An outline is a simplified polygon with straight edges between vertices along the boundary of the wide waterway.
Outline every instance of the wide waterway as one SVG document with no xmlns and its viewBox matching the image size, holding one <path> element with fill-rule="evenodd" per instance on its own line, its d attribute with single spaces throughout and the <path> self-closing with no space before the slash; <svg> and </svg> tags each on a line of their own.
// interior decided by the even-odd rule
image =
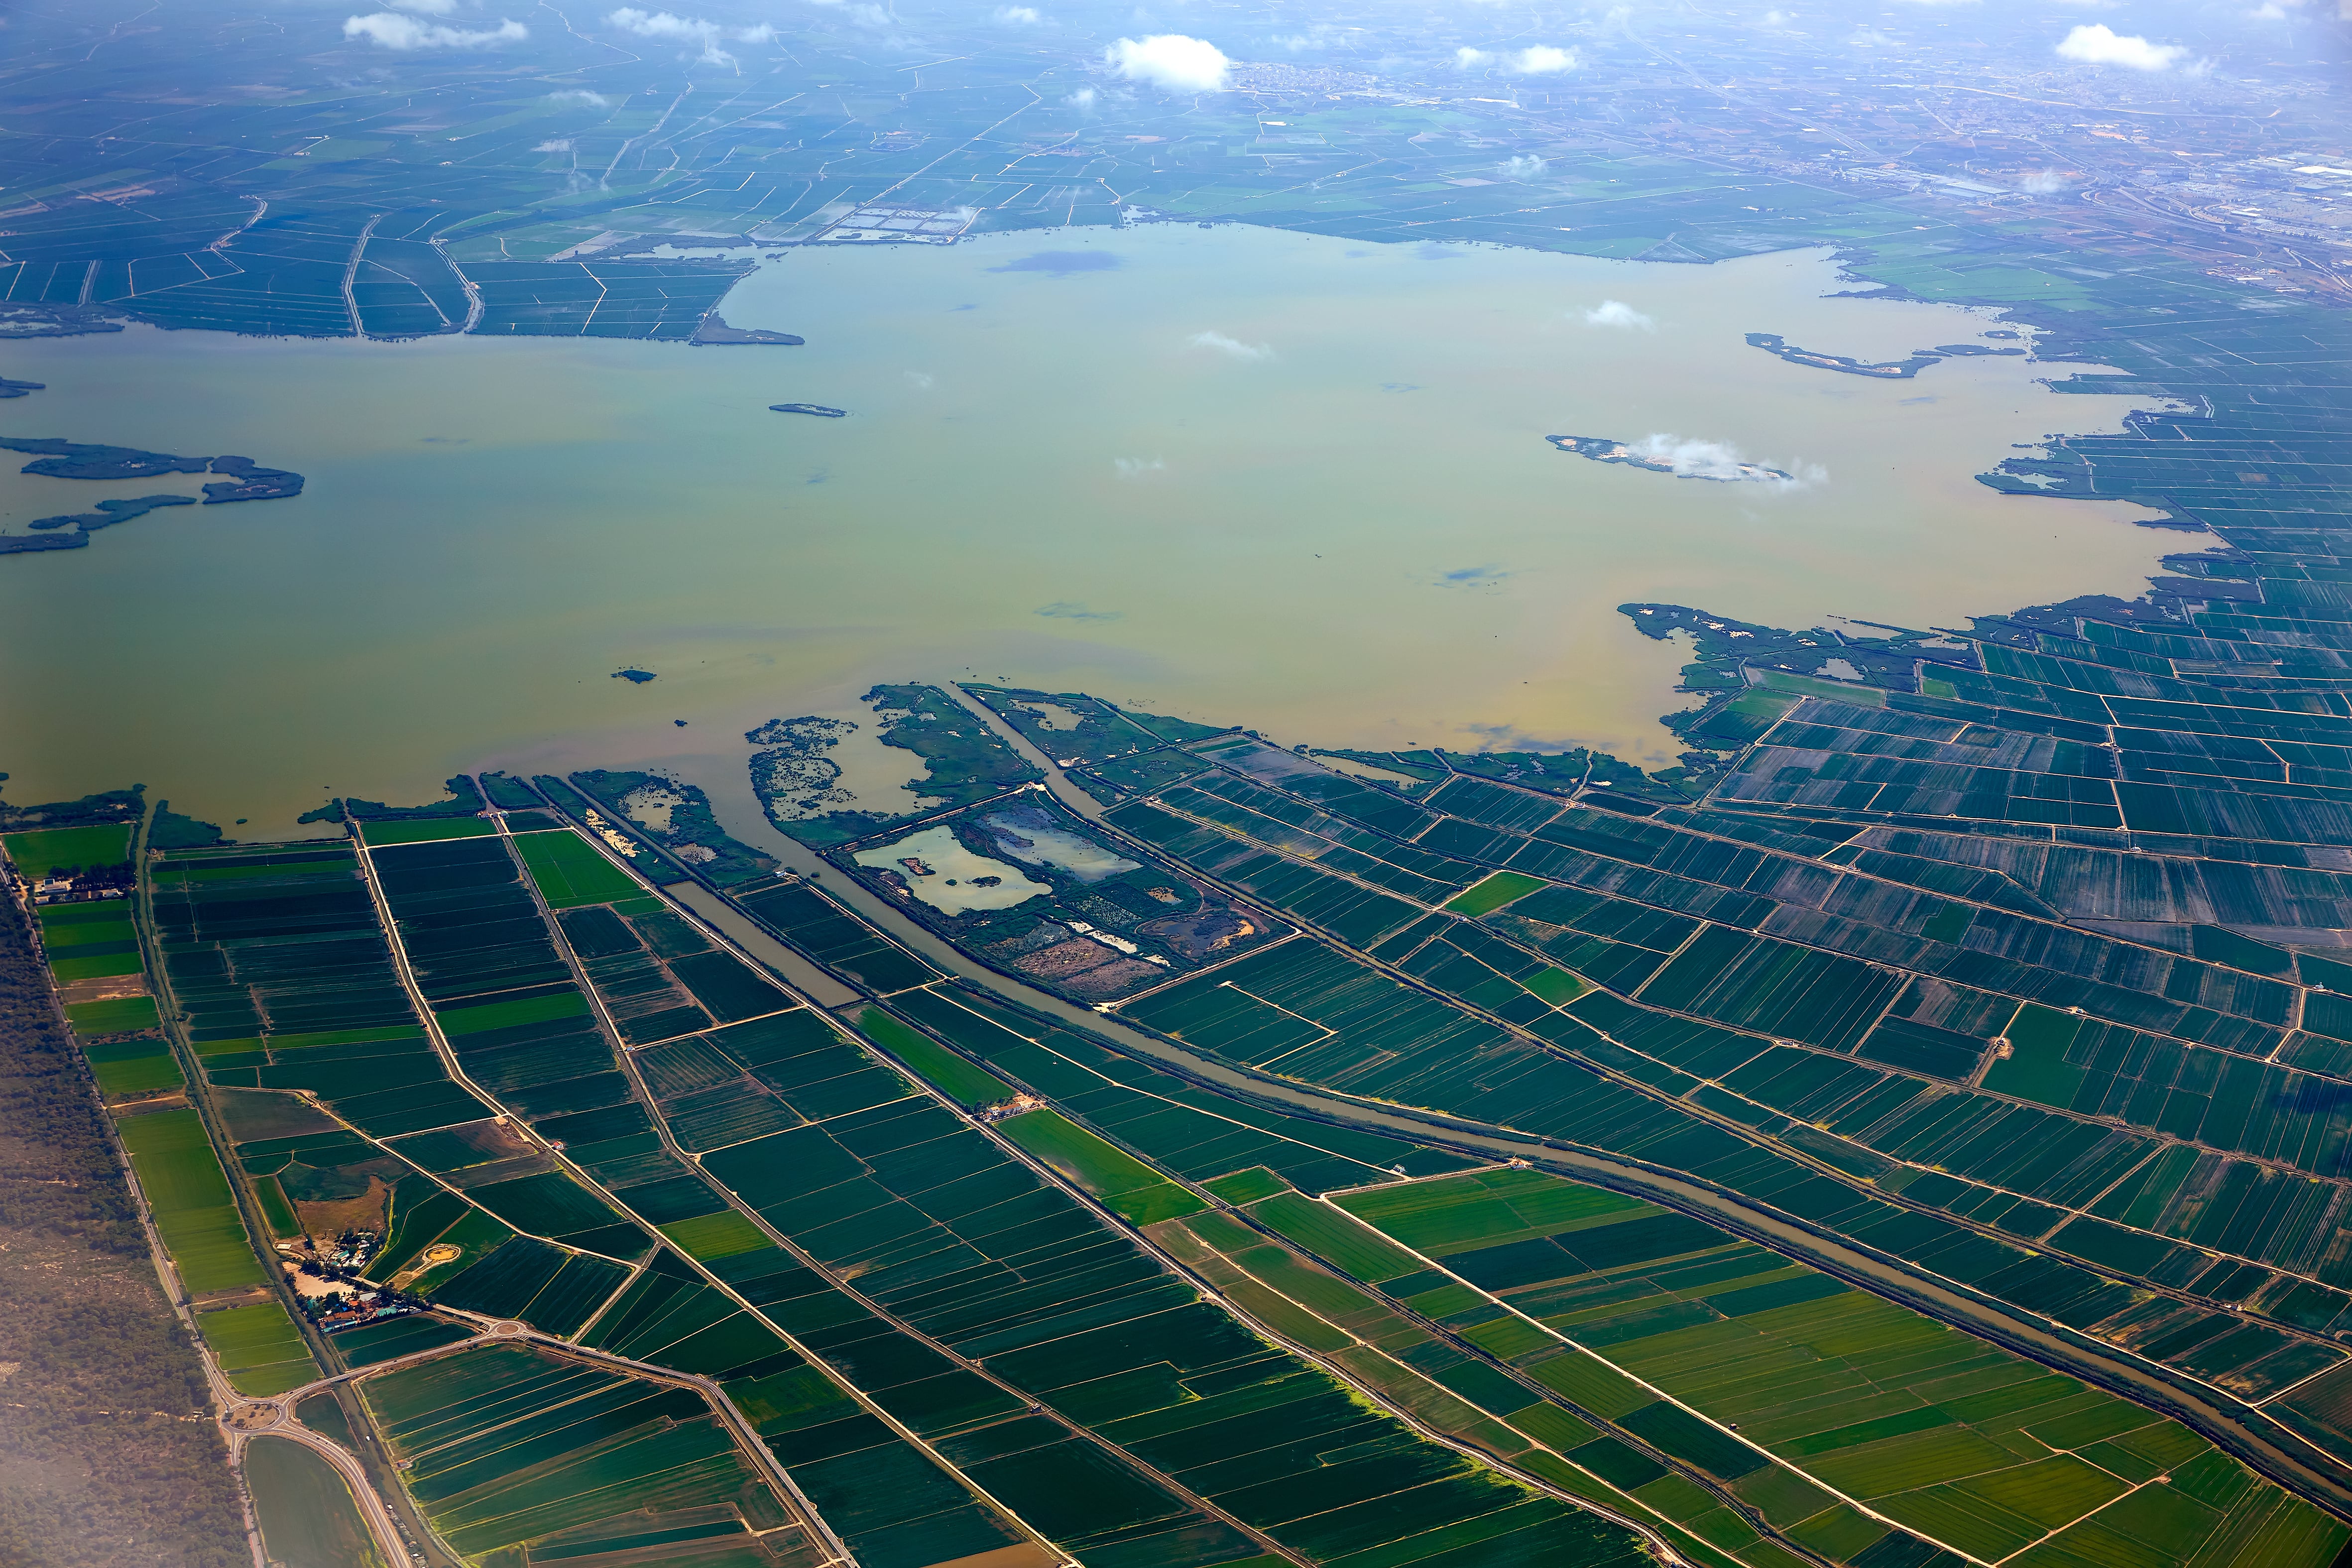
<svg viewBox="0 0 2352 1568">
<path fill-rule="evenodd" d="M 1971 477 L 2050 432 L 2118 428 L 2126 400 L 2053 395 L 2036 382 L 2072 367 L 1966 357 L 1888 383 L 1793 365 L 1744 344 L 1748 331 L 1869 360 L 1980 338 L 1992 315 L 1851 297 L 1825 251 L 1696 267 L 1604 261 L 1480 247 L 1380 247 L 1250 228 L 1171 226 L 883 249 L 803 249 L 765 265 L 725 302 L 730 323 L 803 332 L 808 347 L 695 347 L 576 340 L 269 341 L 151 331 L 0 345 L 0 372 L 49 389 L 0 405 L 0 433 L 252 458 L 310 476 L 299 500 L 160 511 L 99 534 L 87 551 L 0 558 L 0 769 L 20 805 L 138 781 L 192 813 L 265 836 L 333 794 L 415 802 L 459 768 L 665 765 L 713 789 L 731 823 L 752 822 L 740 731 L 777 715 L 861 715 L 855 696 L 875 680 L 972 676 L 1079 690 L 1324 746 L 1595 744 L 1643 763 L 1664 760 L 1677 648 L 1636 637 L 1615 605 L 1659 599 L 1782 626 L 1838 615 L 1923 626 L 2094 591 L 2135 595 L 2160 554 L 2200 541 L 2129 525 L 2124 506 L 2000 497 Z M 1789 486 L 1681 479 L 1557 452 L 1547 434 L 1717 441 L 1801 479 Z M 0 468 L 0 526 L 201 481 L 91 484 L 26 477 Z M 877 806 L 909 760 L 870 745 L 870 729 L 841 754 Z M 769 412 L 791 401 L 846 408 L 843 420 Z"/>
</svg>

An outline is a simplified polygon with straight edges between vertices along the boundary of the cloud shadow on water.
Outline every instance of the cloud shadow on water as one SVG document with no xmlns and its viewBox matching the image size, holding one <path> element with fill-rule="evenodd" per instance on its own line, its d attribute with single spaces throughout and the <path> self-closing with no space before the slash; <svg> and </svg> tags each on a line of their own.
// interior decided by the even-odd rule
<svg viewBox="0 0 2352 1568">
<path fill-rule="evenodd" d="M 1081 273 L 1117 269 L 1123 265 L 1121 257 L 1107 252 L 1055 250 L 1040 252 L 987 269 L 994 273 L 1041 272 L 1058 278 Z"/>
</svg>

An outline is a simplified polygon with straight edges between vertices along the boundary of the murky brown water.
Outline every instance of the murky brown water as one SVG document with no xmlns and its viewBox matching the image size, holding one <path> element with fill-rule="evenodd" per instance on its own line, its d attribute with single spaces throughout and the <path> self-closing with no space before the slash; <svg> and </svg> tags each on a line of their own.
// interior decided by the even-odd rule
<svg viewBox="0 0 2352 1568">
<path fill-rule="evenodd" d="M 1615 605 L 1664 599 L 1781 625 L 1837 614 L 1921 626 L 2095 590 L 2127 593 L 2182 536 L 2126 527 L 2123 507 L 2000 498 L 1970 476 L 2052 429 L 2115 428 L 2125 401 L 2049 395 L 2050 365 L 1963 358 L 1890 384 L 1791 366 L 1741 342 L 1753 330 L 1832 353 L 1877 357 L 1970 338 L 1994 321 L 1947 308 L 1845 299 L 1827 255 L 1803 252 L 1700 268 L 1591 260 L 1487 247 L 1377 247 L 1260 230 L 1173 226 L 877 252 L 804 251 L 766 267 L 726 302 L 729 321 L 804 332 L 808 348 L 693 348 L 570 340 L 283 342 L 150 331 L 0 347 L 0 371 L 50 388 L 0 405 L 0 432 L 250 457 L 310 476 L 299 500 L 166 511 L 100 534 L 86 552 L 0 560 L 0 762 L 19 803 L 142 780 L 181 809 L 264 835 L 333 794 L 415 801 L 459 767 L 666 763 L 730 795 L 727 815 L 751 820 L 740 731 L 775 715 L 860 713 L 855 696 L 876 679 L 975 676 L 1072 689 L 1326 745 L 1593 742 L 1638 760 L 1662 758 L 1677 651 L 1634 636 Z M 1548 433 L 1714 440 L 1811 479 L 1788 488 L 1677 479 L 1557 453 Z M 170 485 L 84 484 L 0 474 L 0 527 Z M 845 756 L 875 805 L 911 770 L 899 753 Z M 843 421 L 768 413 L 786 400 L 848 407 Z M 1611 300 L 1651 325 L 1588 322 Z M 608 678 L 624 665 L 659 672 L 643 687 Z"/>
</svg>

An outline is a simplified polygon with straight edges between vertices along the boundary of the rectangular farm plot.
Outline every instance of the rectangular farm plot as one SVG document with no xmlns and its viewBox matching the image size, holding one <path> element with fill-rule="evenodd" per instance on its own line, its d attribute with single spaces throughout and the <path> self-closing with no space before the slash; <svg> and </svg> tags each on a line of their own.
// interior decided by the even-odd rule
<svg viewBox="0 0 2352 1568">
<path fill-rule="evenodd" d="M 36 911 L 44 950 L 52 974 L 71 1001 L 93 988 L 83 983 L 141 974 L 144 963 L 129 900 L 111 900 L 37 906 Z M 120 994 L 142 992 L 145 987 L 136 984 L 127 987 L 102 987 L 100 991 Z"/>
<path fill-rule="evenodd" d="M 1385 1094 L 1399 1077 L 1415 1078 L 1428 1062 L 1455 1064 L 1480 1055 L 1523 1049 L 1495 1024 L 1471 1017 L 1362 963 L 1310 941 L 1293 939 L 1120 1006 L 1121 1016 L 1232 1059 L 1334 1087 Z"/>
<path fill-rule="evenodd" d="M 641 885 L 574 830 L 563 828 L 517 835 L 513 841 L 540 892 L 552 908 L 562 909 L 628 899 L 643 892 Z"/>
<path fill-rule="evenodd" d="M 1023 1113 L 998 1124 L 1001 1131 L 1139 1226 L 1198 1211 L 1207 1206 L 1204 1200 L 1095 1133 L 1047 1109 Z"/>
<path fill-rule="evenodd" d="M 26 830 L 0 836 L 0 845 L 21 875 L 33 881 L 44 880 L 59 872 L 120 865 L 129 858 L 131 826 L 123 824 Z"/>
<path fill-rule="evenodd" d="M 83 1051 L 103 1095 L 110 1103 L 184 1087 L 185 1076 L 166 1043 L 156 1039 L 132 1039 L 84 1045 Z"/>
<path fill-rule="evenodd" d="M 1693 1014 L 1738 1027 L 1792 1037 L 1832 1050 L 1851 1051 L 1906 979 L 1854 959 L 1711 925 L 1640 991 L 1639 999 L 1652 1005 Z"/>
<path fill-rule="evenodd" d="M 2044 1542 L 2062 1551 L 2135 1489 L 2160 1488 L 2197 1518 L 2203 1531 L 2166 1543 L 2152 1563 L 2185 1563 L 2200 1543 L 2284 1509 L 2304 1513 L 2329 1553 L 2352 1534 L 2252 1475 L 2179 1425 L 1675 1212 L 1534 1172 L 1496 1171 L 1342 1194 L 1335 1203 L 1475 1289 L 1465 1299 L 1436 1271 L 1390 1282 L 1408 1305 L 1457 1313 L 1475 1299 L 1503 1302 L 1519 1315 L 1495 1323 L 1524 1325 L 1493 1342 L 1507 1360 L 1761 1502 L 1775 1476 L 1768 1454 L 1819 1487 L 1814 1506 L 1841 1496 L 1932 1542 L 1990 1562 Z M 2233 1478 L 2227 1505 L 2215 1508 L 2157 1478 L 2196 1462 Z M 1885 1531 L 1862 1513 L 1848 1515 L 1846 1550 L 1859 1551 Z M 1831 1528 L 1787 1519 L 1799 1536 Z M 1553 1331 L 1539 1337 L 1523 1331 L 1528 1317 Z M 2281 1561 L 2324 1562 L 2318 1548 Z"/>
<path fill-rule="evenodd" d="M 66 1013 L 75 1034 L 81 1038 L 159 1028 L 162 1022 L 152 995 L 138 995 L 66 1003 Z"/>
<path fill-rule="evenodd" d="M 859 1026 L 918 1075 L 969 1109 L 1013 1099 L 1012 1085 L 881 1011 L 868 1007 L 859 1016 Z"/>
<path fill-rule="evenodd" d="M 1187 1180 L 1197 1182 L 1255 1169 L 1278 1189 L 1284 1180 L 1309 1192 L 1383 1180 L 1403 1169 L 1418 1173 L 1457 1168 L 1470 1162 L 1404 1142 L 1285 1115 L 1216 1096 L 1070 1030 L 1025 1017 L 971 992 L 934 989 L 903 994 L 892 1003 L 928 1027 L 1053 1100 L 1061 1108 Z"/>
<path fill-rule="evenodd" d="M 1448 901 L 1444 906 L 1447 910 L 1475 919 L 1485 915 L 1548 885 L 1539 879 L 1515 872 L 1497 871 Z"/>
<path fill-rule="evenodd" d="M 1242 889 L 1293 918 L 1321 927 L 1339 939 L 1360 946 L 1369 945 L 1426 913 L 1425 906 L 1306 861 L 1289 858 L 1258 843 L 1143 801 L 1129 801 L 1106 813 L 1106 821 L 1183 864 L 1192 865 Z M 1415 892 L 1439 900 L 1459 891 L 1458 884 L 1415 877 L 1402 879 Z"/>
<path fill-rule="evenodd" d="M 561 1338 L 575 1332 L 625 1283 L 629 1271 L 620 1264 L 583 1254 L 571 1254 L 541 1241 L 518 1235 L 501 1245 L 434 1290 L 436 1302 L 496 1318 L 520 1320 Z"/>
<path fill-rule="evenodd" d="M 320 1374 L 301 1334 L 283 1305 L 274 1300 L 253 1304 L 222 1309 L 198 1314 L 198 1330 L 234 1387 L 242 1394 L 257 1398 L 281 1394 L 316 1380 Z"/>
<path fill-rule="evenodd" d="M 884 995 L 939 979 L 938 972 L 834 905 L 810 887 L 794 883 L 785 883 L 742 897 L 740 907 L 814 960 Z"/>
<path fill-rule="evenodd" d="M 340 1333 L 332 1341 L 340 1356 L 352 1368 L 357 1369 L 442 1348 L 475 1337 L 471 1327 L 430 1315 L 411 1315 Z"/>
<path fill-rule="evenodd" d="M 1475 924 L 1433 920 L 1421 922 L 1380 945 L 1374 956 L 1475 1009 L 1540 1033 L 1559 1034 L 1561 1021 L 1547 1016 L 1589 994 L 1592 988 L 1585 979 Z"/>
<path fill-rule="evenodd" d="M 667 1541 L 740 1543 L 744 1561 L 809 1561 L 812 1544 L 697 1391 L 664 1386 L 529 1350 L 497 1347 L 468 1350 L 362 1380 L 360 1388 L 401 1466 L 403 1479 L 441 1537 L 470 1562 L 507 1553 L 552 1560 L 659 1543 L 656 1520 L 668 1525 Z"/>
<path fill-rule="evenodd" d="M 375 821 L 360 824 L 361 839 L 372 847 L 495 835 L 496 827 L 492 822 L 478 816 Z"/>
<path fill-rule="evenodd" d="M 480 1117 L 481 1103 L 451 1081 L 434 1055 L 397 973 L 352 846 L 333 843 L 173 852 L 152 869 L 152 907 L 165 974 L 208 1080 L 218 1087 L 313 1091 L 340 1116 L 373 1136 L 391 1136 Z"/>
<path fill-rule="evenodd" d="M 155 1223 L 185 1289 L 192 1295 L 262 1283 L 266 1277 L 240 1216 L 226 1176 L 195 1110 L 181 1109 L 123 1117 L 117 1125 Z"/>
</svg>

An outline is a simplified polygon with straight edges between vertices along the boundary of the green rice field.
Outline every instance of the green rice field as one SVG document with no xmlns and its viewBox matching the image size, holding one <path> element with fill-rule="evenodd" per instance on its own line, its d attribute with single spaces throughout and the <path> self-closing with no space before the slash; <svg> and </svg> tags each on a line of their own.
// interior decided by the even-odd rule
<svg viewBox="0 0 2352 1568">
<path fill-rule="evenodd" d="M 641 887 L 581 835 L 568 828 L 520 834 L 513 840 L 538 888 L 551 907 L 560 909 L 629 898 L 642 891 Z"/>
<path fill-rule="evenodd" d="M 364 822 L 361 826 L 361 840 L 371 847 L 494 835 L 495 824 L 481 817 L 447 817 Z"/>
<path fill-rule="evenodd" d="M 1135 1224 L 1147 1224 L 1206 1208 L 1206 1202 L 1091 1131 L 1049 1110 L 1042 1109 L 1020 1114 L 998 1124 L 1003 1135 L 1042 1159 Z"/>
<path fill-rule="evenodd" d="M 231 1383 L 241 1394 L 257 1398 L 278 1394 L 316 1380 L 320 1375 L 316 1363 L 286 1308 L 273 1300 L 247 1305 L 226 1308 L 199 1314 L 198 1330 Z"/>
<path fill-rule="evenodd" d="M 67 1004 L 66 1012 L 76 1035 L 86 1037 L 157 1028 L 161 1022 L 153 998 L 144 995 Z"/>
<path fill-rule="evenodd" d="M 1207 750 L 1214 773 L 1113 811 L 1129 831 L 1188 864 L 1236 879 L 1317 934 L 1365 950 L 1370 963 L 1304 938 L 1269 946 L 1119 1006 L 1127 1017 L 1199 1048 L 1293 1079 L 1659 1161 L 1759 1196 L 1812 1184 L 1815 1208 L 1900 1256 L 2202 1382 L 2223 1397 L 2261 1399 L 2342 1360 L 2333 1331 L 2352 1321 L 2352 1131 L 2324 1073 L 2352 1057 L 2322 1041 L 2341 1008 L 2331 992 L 2306 988 L 2303 1032 L 2287 1030 L 2294 983 L 2326 984 L 2321 958 L 2294 958 L 2208 926 L 2184 932 L 2180 955 L 2158 958 L 2078 927 L 2058 933 L 1989 873 L 1928 870 L 1919 853 L 1857 847 L 1824 865 L 1806 845 L 1853 836 L 1855 826 L 1816 822 L 1817 838 L 1719 814 L 1633 817 L 1456 772 L 1409 802 L 1274 748 L 1245 744 Z M 1300 823 L 1400 868 L 1425 850 L 1488 871 L 1470 894 L 1512 895 L 1482 910 L 1413 914 L 1392 900 L 1407 882 L 1322 853 L 1308 876 L 1291 834 Z M 1874 747 L 1879 710 L 1836 710 L 1837 743 Z"/>
<path fill-rule="evenodd" d="M 266 1276 L 237 1211 L 227 1182 L 195 1110 L 179 1109 L 121 1117 L 117 1124 L 155 1222 L 185 1289 L 192 1295 L 262 1283 Z"/>
<path fill-rule="evenodd" d="M 436 1534 L 468 1561 L 557 1561 L 584 1555 L 615 1565 L 703 1559 L 703 1542 L 756 1549 L 740 1561 L 814 1564 L 821 1555 L 698 1392 L 614 1373 L 540 1351 L 499 1347 L 464 1351 L 362 1381 L 362 1395 Z"/>
<path fill-rule="evenodd" d="M 0 836 L 0 845 L 21 874 L 34 880 L 46 879 L 58 869 L 116 866 L 128 859 L 131 828 L 127 824 L 26 830 Z"/>
<path fill-rule="evenodd" d="M 918 1075 L 969 1109 L 1011 1099 L 1014 1091 L 1008 1083 L 877 1009 L 868 1008 L 860 1014 L 859 1026 Z"/>
<path fill-rule="evenodd" d="M 186 1078 L 166 1044 L 159 1040 L 142 1039 L 84 1045 L 83 1050 L 102 1093 L 110 1102 L 163 1090 L 183 1088 Z"/>
<path fill-rule="evenodd" d="M 243 1468 L 266 1551 L 272 1563 L 287 1568 L 390 1568 L 364 1523 L 344 1479 L 325 1460 L 301 1444 L 265 1435 L 248 1443 L 243 1453 Z"/>
<path fill-rule="evenodd" d="M 1356 1249 L 1354 1258 L 1399 1303 L 1465 1324 L 1465 1336 L 1541 1384 L 1749 1497 L 1797 1540 L 1854 1560 L 1895 1526 L 1919 1540 L 1981 1561 L 2130 1562 L 2328 1563 L 2352 1541 L 2352 1531 L 2267 1483 L 2180 1426 L 1675 1212 L 1536 1172 L 1502 1170 L 1345 1194 L 1335 1204 L 1397 1245 L 1390 1253 Z M 2209 1542 L 2236 1542 L 2230 1556 L 2199 1556 Z"/>
</svg>

